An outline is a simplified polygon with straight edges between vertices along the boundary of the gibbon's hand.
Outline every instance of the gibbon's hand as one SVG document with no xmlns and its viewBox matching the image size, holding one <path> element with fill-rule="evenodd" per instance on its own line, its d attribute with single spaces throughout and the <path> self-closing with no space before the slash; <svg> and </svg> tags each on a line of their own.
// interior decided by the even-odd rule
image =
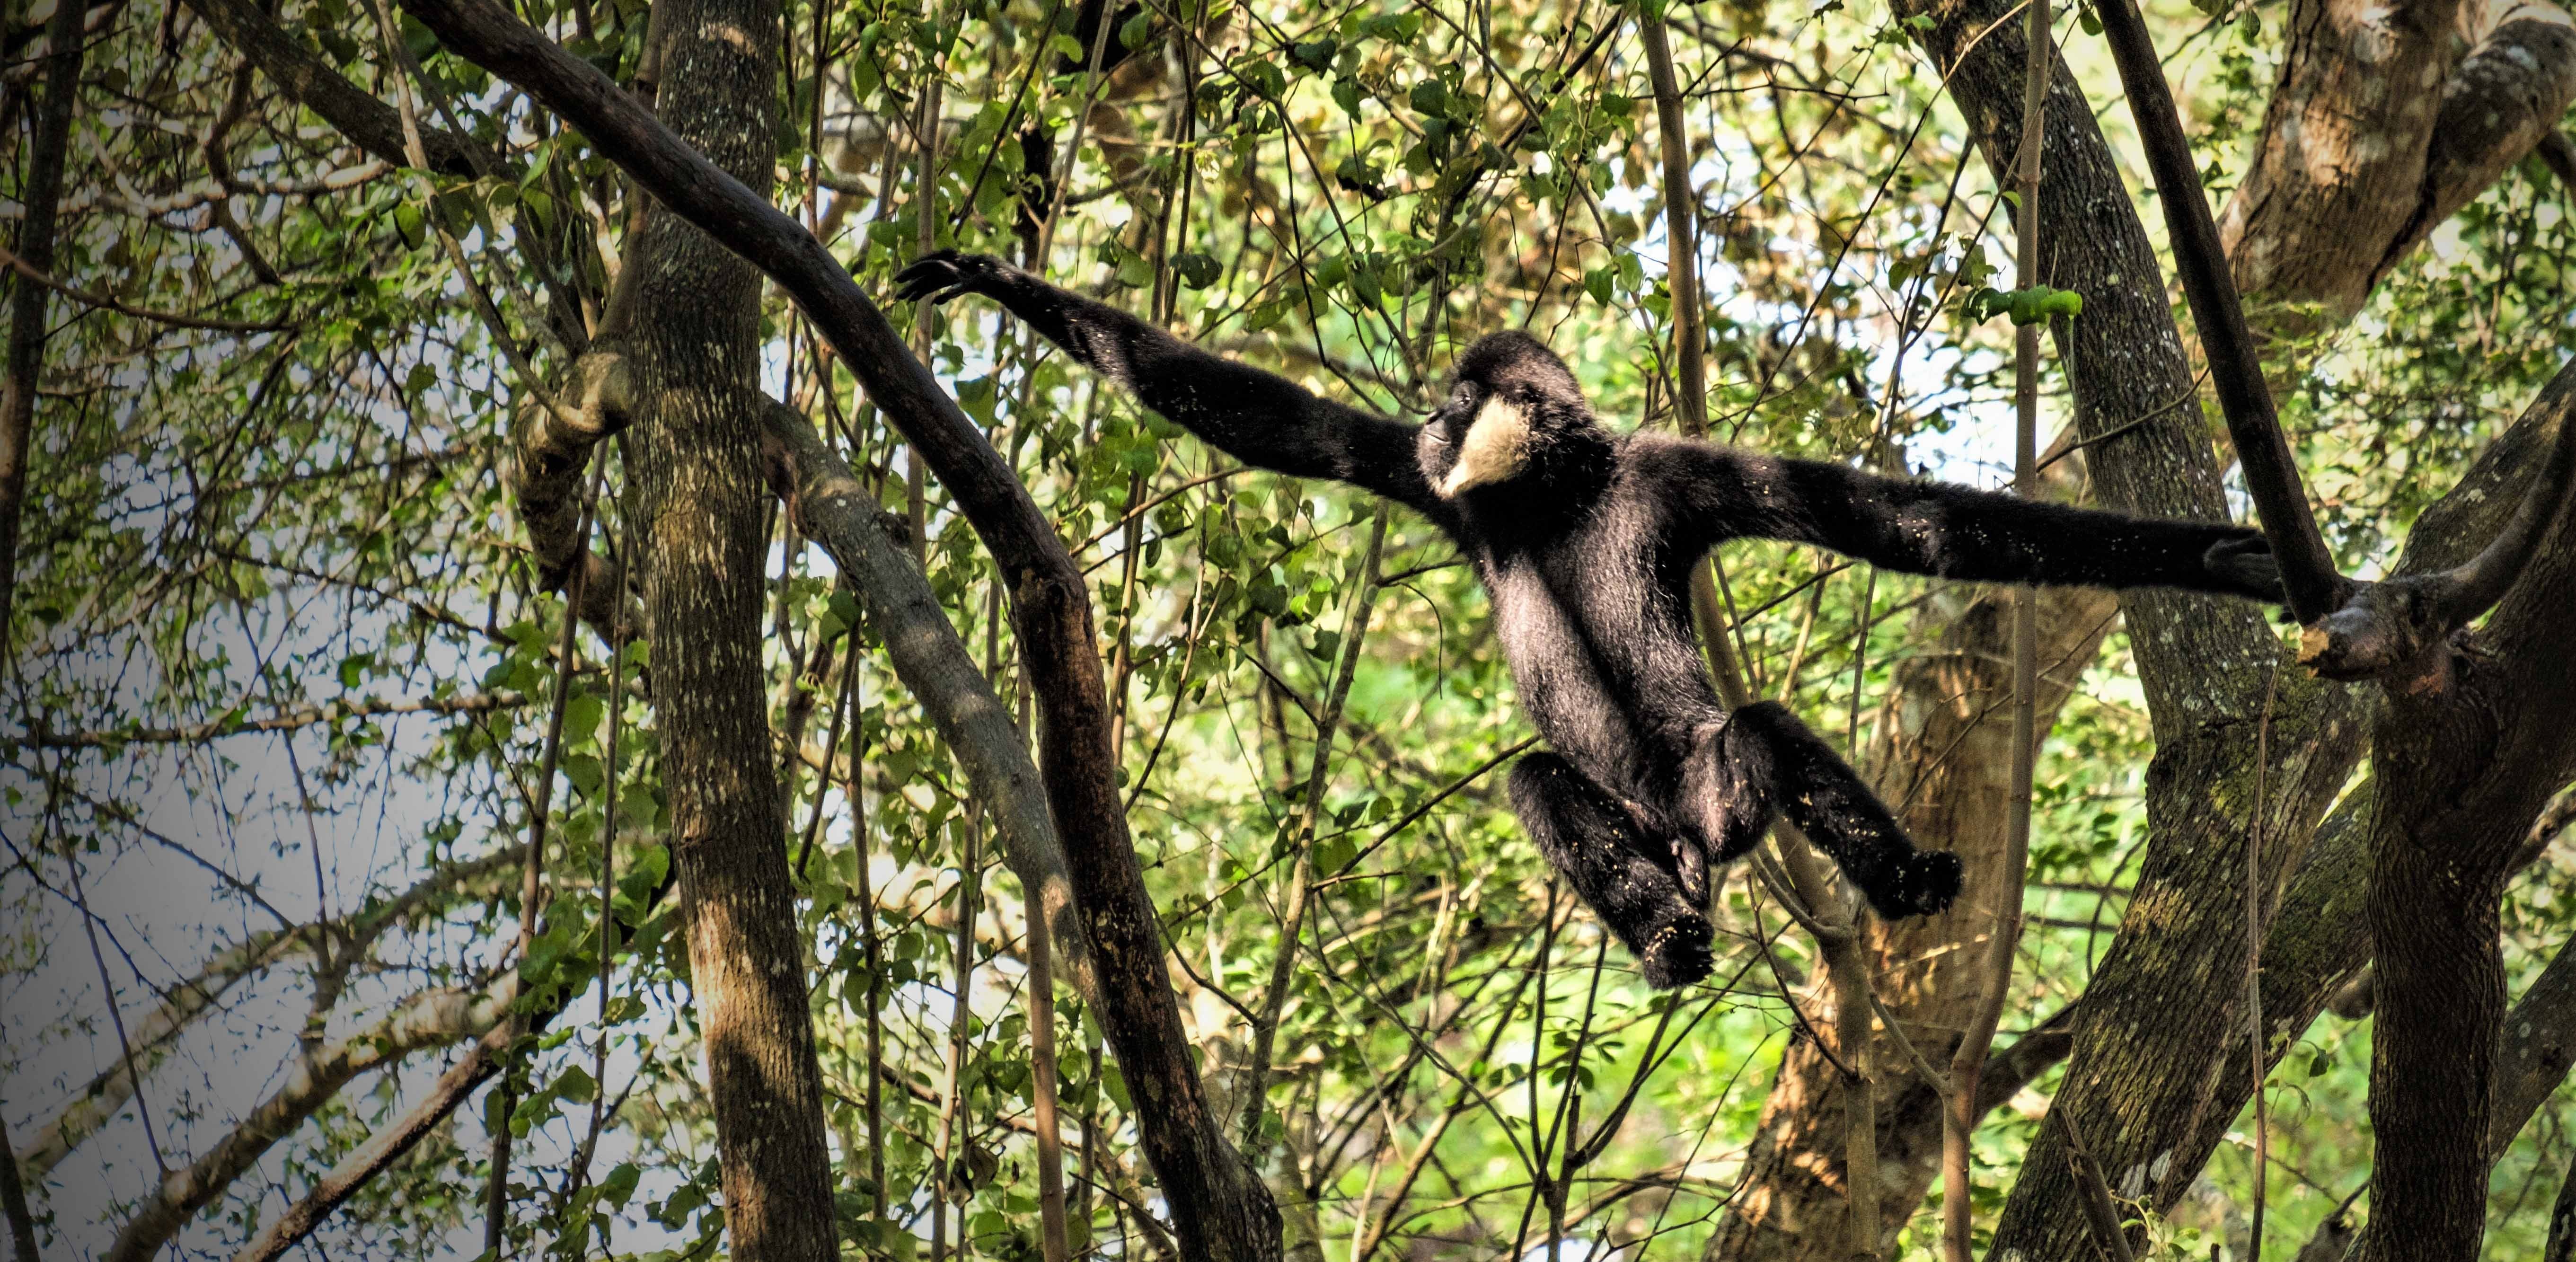
<svg viewBox="0 0 2576 1262">
<path fill-rule="evenodd" d="M 926 297 L 939 306 L 967 293 L 996 294 L 1011 272 L 1007 265 L 989 255 L 963 254 L 953 249 L 941 249 L 920 258 L 896 274 L 897 298 L 903 301 L 916 301 Z"/>
<path fill-rule="evenodd" d="M 2277 562 L 2268 539 L 2258 534 L 2248 538 L 2223 540 L 2210 546 L 2203 555 L 2203 563 L 2211 575 L 2247 597 L 2275 604 L 2286 604 L 2286 597 Z"/>
</svg>

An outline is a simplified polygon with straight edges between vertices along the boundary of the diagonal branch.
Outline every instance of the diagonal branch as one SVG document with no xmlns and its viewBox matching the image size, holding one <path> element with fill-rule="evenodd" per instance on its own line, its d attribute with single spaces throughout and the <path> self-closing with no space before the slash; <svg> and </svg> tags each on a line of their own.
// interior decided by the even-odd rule
<svg viewBox="0 0 2576 1262">
<path fill-rule="evenodd" d="M 127 1221 L 104 1256 L 108 1262 L 146 1262 L 200 1210 L 219 1196 L 273 1145 L 287 1136 L 359 1074 L 390 1066 L 412 1052 L 486 1034 L 496 1028 L 518 990 L 516 977 L 504 977 L 482 992 L 450 988 L 414 997 L 375 1025 L 300 1061 L 289 1074 L 286 1083 L 255 1107 L 221 1140 L 189 1166 L 171 1171 Z"/>
<path fill-rule="evenodd" d="M 2548 461 L 2534 478 L 2512 520 L 2480 554 L 2450 571 L 2367 584 L 2340 577 L 2323 543 L 2278 423 L 2252 338 L 2167 83 L 2134 0 L 2104 0 L 2099 9 L 2166 214 L 2176 262 L 2249 489 L 2282 572 L 2290 608 L 2304 625 L 2299 661 L 2321 676 L 2346 681 L 2391 677 L 2418 681 L 2433 673 L 2435 648 L 2502 599 L 2533 558 L 2576 484 L 2576 437 L 2562 421 Z"/>
<path fill-rule="evenodd" d="M 877 520 L 879 509 L 840 457 L 828 449 L 805 417 L 781 402 L 765 408 L 764 465 L 798 532 L 824 548 L 857 590 L 871 628 L 903 681 L 963 768 L 974 794 L 1001 836 L 1005 860 L 1027 890 L 1033 921 L 1042 913 L 1050 930 L 1057 969 L 1089 1003 L 1098 1003 L 1098 984 L 1076 914 L 1063 847 L 1018 726 L 946 616 L 922 569 Z"/>
<path fill-rule="evenodd" d="M 481 886 L 496 873 L 518 866 L 525 845 L 510 845 L 473 859 L 439 865 L 411 886 L 344 920 L 258 933 L 209 959 L 194 976 L 166 989 L 162 1002 L 131 1029 L 136 1071 L 146 1077 L 166 1055 L 168 1043 L 204 1016 L 238 981 L 327 942 L 332 956 L 349 961 L 367 952 L 388 930 L 416 924 L 427 910 L 488 892 Z M 30 1177 L 40 1179 L 108 1121 L 135 1092 L 135 1079 L 121 1060 L 106 1067 L 35 1130 L 19 1159 Z"/>
<path fill-rule="evenodd" d="M 349 81 L 301 40 L 249 0 L 181 0 L 214 32 L 293 98 L 366 152 L 394 166 L 410 166 L 398 111 Z M 453 177 L 470 178 L 477 174 L 472 142 L 447 131 L 424 128 L 422 137 L 432 171 Z"/>
<path fill-rule="evenodd" d="M 2352 585 L 2340 575 L 2317 527 L 2297 469 L 2281 431 L 2256 348 L 2162 67 L 2134 0 L 2104 0 L 2096 9 L 2113 53 L 2166 218 L 2176 264 L 2250 495 L 2279 565 L 2291 610 L 2303 624 L 2315 621 L 2346 601 Z"/>
<path fill-rule="evenodd" d="M 606 76 L 490 0 L 403 0 L 405 8 L 462 57 L 520 87 L 575 127 L 661 204 L 778 282 L 942 482 L 992 554 L 1012 595 L 1012 619 L 1027 677 L 1041 708 L 1042 774 L 1066 848 L 1077 905 L 1101 977 L 1101 1016 L 1136 1104 L 1135 1116 L 1186 1254 L 1227 1261 L 1278 1257 L 1278 1211 L 1257 1175 L 1227 1141 L 1210 1111 L 1166 969 L 1156 915 L 1123 813 L 1105 684 L 1086 584 L 1048 519 L 1015 474 L 822 243 L 766 200 L 685 143 Z"/>
</svg>

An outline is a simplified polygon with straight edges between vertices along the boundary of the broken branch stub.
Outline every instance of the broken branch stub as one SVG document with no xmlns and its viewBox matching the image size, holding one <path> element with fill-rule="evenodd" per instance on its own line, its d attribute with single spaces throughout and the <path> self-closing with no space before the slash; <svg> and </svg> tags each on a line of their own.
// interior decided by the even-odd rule
<svg viewBox="0 0 2576 1262">
<path fill-rule="evenodd" d="M 2375 678 L 2406 687 L 2438 682 L 2445 661 L 2439 652 L 2459 630 L 2503 600 L 2537 555 L 2576 485 L 2576 427 L 2569 416 L 2576 394 L 2563 373 L 2534 405 L 2542 424 L 2555 427 L 2544 463 L 2534 474 L 2511 519 L 2485 547 L 2466 562 L 2444 571 L 2357 585 L 2341 606 L 2309 624 L 2301 637 L 2299 662 L 2320 676 L 2347 682 Z"/>
</svg>

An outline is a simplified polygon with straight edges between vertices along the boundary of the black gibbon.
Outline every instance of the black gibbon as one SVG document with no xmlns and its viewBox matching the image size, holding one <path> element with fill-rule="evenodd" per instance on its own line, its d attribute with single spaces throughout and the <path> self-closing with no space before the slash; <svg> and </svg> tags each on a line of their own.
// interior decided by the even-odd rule
<svg viewBox="0 0 2576 1262">
<path fill-rule="evenodd" d="M 1415 509 L 1455 539 L 1488 590 L 1512 677 L 1550 751 L 1525 756 L 1509 775 L 1509 799 L 1540 849 L 1638 959 L 1657 988 L 1698 981 L 1711 967 L 1711 871 L 1755 846 L 1777 810 L 1820 845 L 1883 918 L 1939 913 L 1957 896 L 1962 869 L 1955 853 L 1920 851 L 1854 771 L 1797 718 L 1773 701 L 1727 711 L 1702 667 L 1687 602 L 1688 569 L 1717 542 L 1751 536 L 1823 547 L 1892 570 L 1964 580 L 2116 588 L 2167 586 L 2278 602 L 2281 588 L 2267 542 L 2251 528 L 2087 510 L 1651 433 L 1615 434 L 1599 424 L 1565 364 L 1531 336 L 1512 331 L 1481 338 L 1456 360 L 1449 396 L 1417 427 L 1321 399 L 1274 375 L 1206 353 L 1129 314 L 1062 290 L 990 257 L 941 250 L 899 273 L 900 297 L 945 302 L 970 291 L 992 298 L 1082 363 L 1130 389 L 1143 404 L 1247 464 L 1298 476 L 1342 480 Z"/>
</svg>

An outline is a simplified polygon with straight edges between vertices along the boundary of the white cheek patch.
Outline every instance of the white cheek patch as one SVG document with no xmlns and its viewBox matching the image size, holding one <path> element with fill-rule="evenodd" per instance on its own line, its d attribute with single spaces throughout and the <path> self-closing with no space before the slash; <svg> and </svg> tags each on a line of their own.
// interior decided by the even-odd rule
<svg viewBox="0 0 2576 1262">
<path fill-rule="evenodd" d="M 1491 399 L 1482 406 L 1460 446 L 1457 459 L 1438 491 L 1445 497 L 1454 497 L 1470 488 L 1506 481 L 1520 474 L 1527 461 L 1531 430 L 1529 418 L 1519 407 L 1500 399 Z"/>
</svg>

